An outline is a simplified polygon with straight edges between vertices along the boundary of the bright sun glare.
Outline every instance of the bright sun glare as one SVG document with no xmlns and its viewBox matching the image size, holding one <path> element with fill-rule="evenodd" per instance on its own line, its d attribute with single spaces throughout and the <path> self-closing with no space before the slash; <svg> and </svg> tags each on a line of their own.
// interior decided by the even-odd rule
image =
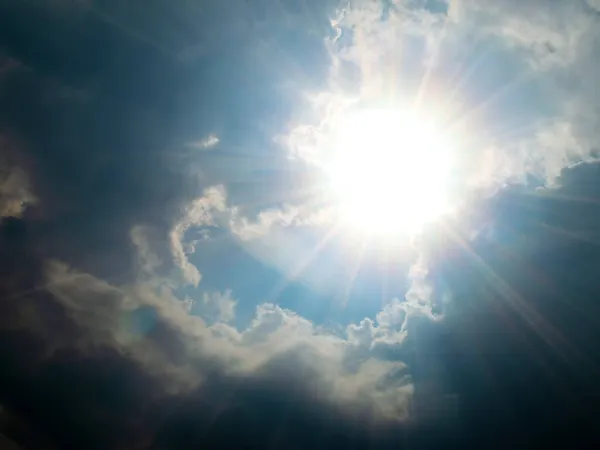
<svg viewBox="0 0 600 450">
<path fill-rule="evenodd" d="M 360 110 L 344 117 L 335 128 L 333 155 L 327 169 L 342 224 L 346 227 L 365 234 L 391 236 L 417 233 L 426 224 L 438 218 L 448 211 L 453 163 L 451 143 L 436 126 L 425 118 L 413 113 L 407 113 L 397 109 L 380 108 Z"/>
</svg>

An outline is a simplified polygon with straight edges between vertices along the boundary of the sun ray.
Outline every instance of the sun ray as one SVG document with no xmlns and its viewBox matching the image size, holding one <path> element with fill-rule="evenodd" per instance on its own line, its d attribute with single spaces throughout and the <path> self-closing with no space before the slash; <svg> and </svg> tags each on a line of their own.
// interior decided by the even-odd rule
<svg viewBox="0 0 600 450">
<path fill-rule="evenodd" d="M 506 95 L 519 86 L 530 80 L 536 73 L 530 70 L 529 70 L 514 78 L 512 80 L 505 84 L 485 99 L 463 114 L 453 123 L 451 123 L 449 127 L 450 131 L 460 130 L 462 126 L 469 123 L 469 121 L 481 114 L 494 103 Z"/>
<path fill-rule="evenodd" d="M 569 358 L 564 346 L 569 344 L 562 338 L 555 328 L 550 324 L 535 310 L 529 306 L 522 296 L 509 285 L 497 274 L 492 269 L 470 246 L 468 243 L 449 227 L 444 227 L 444 231 L 470 256 L 475 263 L 475 267 L 498 293 L 501 297 L 531 328 L 535 332 L 541 337 L 543 341 L 560 354 L 565 360 Z"/>
<path fill-rule="evenodd" d="M 443 22 L 442 29 L 439 37 L 434 46 L 431 59 L 428 64 L 417 91 L 414 107 L 418 110 L 420 107 L 433 71 L 438 60 L 443 43 L 446 36 L 448 24 L 448 19 L 446 18 Z M 448 9 L 452 6 L 448 5 Z"/>
<path fill-rule="evenodd" d="M 352 265 L 350 269 L 349 277 L 346 284 L 344 288 L 343 297 L 340 305 L 344 308 L 346 307 L 354 286 L 355 281 L 361 266 L 366 248 L 368 247 L 368 242 L 369 240 L 368 237 L 361 242 Z"/>
<path fill-rule="evenodd" d="M 477 70 L 485 64 L 491 53 L 486 49 L 482 50 L 480 55 L 475 59 L 474 55 L 477 42 L 474 42 L 472 46 L 471 58 L 464 58 L 467 59 L 472 59 L 470 64 L 462 74 L 456 74 L 451 81 L 450 84 L 453 88 L 448 94 L 448 98 L 450 102 L 455 100 L 463 94 L 465 87 L 469 85 L 473 75 L 475 74 Z"/>
<path fill-rule="evenodd" d="M 545 223 L 539 224 L 544 228 L 552 232 L 568 238 L 574 240 L 584 243 L 589 244 L 596 246 L 600 246 L 600 240 L 595 239 L 585 236 L 579 234 L 559 227 L 550 225 Z"/>
<path fill-rule="evenodd" d="M 561 194 L 556 191 L 552 189 L 546 189 L 542 190 L 539 190 L 535 192 L 520 192 L 519 195 L 523 196 L 539 198 L 540 199 L 548 199 L 564 201 L 585 204 L 600 205 L 600 199 L 593 197 L 576 196 L 572 195 L 565 194 Z"/>
<path fill-rule="evenodd" d="M 323 249 L 339 232 L 339 227 L 334 224 L 312 250 L 309 251 L 292 270 L 286 277 L 276 284 L 266 298 L 266 303 L 273 303 L 289 285 L 295 281 L 314 260 Z"/>
</svg>

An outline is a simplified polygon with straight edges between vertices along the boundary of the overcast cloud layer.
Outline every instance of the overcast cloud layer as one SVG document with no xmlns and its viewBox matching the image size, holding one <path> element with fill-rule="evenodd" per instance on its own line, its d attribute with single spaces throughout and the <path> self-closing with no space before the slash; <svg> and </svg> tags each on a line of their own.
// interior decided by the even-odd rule
<svg viewBox="0 0 600 450">
<path fill-rule="evenodd" d="M 600 119 L 600 4 L 595 0 L 413 0 L 332 2 L 278 0 L 132 3 L 86 0 L 0 1 L 0 361 L 0 445 L 25 449 L 334 448 L 444 448 L 471 445 L 530 448 L 537 443 L 593 439 L 592 419 L 598 398 L 598 282 L 600 232 L 598 147 Z M 358 317 L 321 319 L 280 300 L 287 276 L 316 298 L 321 308 L 336 311 L 347 307 L 336 295 L 348 287 L 344 279 L 327 271 L 328 260 L 344 260 L 348 248 L 329 248 L 336 258 L 307 259 L 331 224 L 330 212 L 316 201 L 309 188 L 320 182 L 319 162 L 327 148 L 329 126 L 353 99 L 371 100 L 387 93 L 391 73 L 401 96 L 440 106 L 463 146 L 459 173 L 464 213 L 432 227 L 422 245 L 404 249 L 381 267 L 396 288 Z M 241 284 L 258 285 L 272 272 L 281 276 L 257 298 Z"/>
</svg>

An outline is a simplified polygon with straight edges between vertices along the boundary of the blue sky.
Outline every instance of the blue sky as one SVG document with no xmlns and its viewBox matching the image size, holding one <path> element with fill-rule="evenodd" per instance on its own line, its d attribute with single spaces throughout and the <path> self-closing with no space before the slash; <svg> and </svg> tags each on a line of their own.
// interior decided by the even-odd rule
<svg viewBox="0 0 600 450">
<path fill-rule="evenodd" d="M 15 417 L 57 448 L 112 448 L 135 442 L 138 448 L 171 448 L 215 423 L 215 447 L 232 445 L 225 430 L 233 423 L 256 449 L 296 440 L 317 449 L 308 436 L 335 423 L 340 434 L 323 440 L 324 449 L 343 445 L 355 429 L 360 448 L 372 433 L 384 446 L 396 442 L 403 426 L 453 423 L 460 399 L 466 431 L 479 428 L 480 399 L 495 390 L 478 371 L 480 353 L 505 382 L 497 389 L 527 417 L 529 404 L 515 399 L 539 380 L 539 399 L 547 397 L 535 356 L 518 353 L 528 347 L 510 333 L 518 328 L 540 355 L 562 369 L 565 353 L 579 364 L 572 372 L 583 374 L 597 333 L 593 325 L 598 234 L 597 183 L 599 131 L 600 5 L 597 0 L 379 0 L 321 1 L 251 0 L 127 3 L 109 0 L 48 0 L 12 2 L 0 6 L 0 258 L 1 338 L 13 371 L 0 395 L 0 417 Z M 453 139 L 453 214 L 442 214 L 413 235 L 366 239 L 339 225 L 327 165 L 336 149 L 339 123 L 358 106 L 364 109 L 385 103 L 407 111 L 418 105 L 442 124 L 443 135 Z M 117 403 L 106 406 L 95 398 L 64 394 L 64 423 L 76 423 L 74 438 L 53 421 L 52 404 L 32 399 L 30 385 L 61 392 L 62 373 Z M 371 192 L 372 180 L 359 167 L 350 178 L 355 192 L 365 191 L 407 220 L 418 213 L 407 206 L 405 192 Z M 101 442 L 93 425 L 96 413 L 114 433 Z M 279 432 L 264 424 L 286 414 L 293 418 Z M 433 185 L 437 159 L 421 175 Z M 522 367 L 523 385 L 511 378 L 515 366 Z M 139 416 L 148 437 L 132 424 L 131 416 Z M 490 423 L 506 423 L 501 413 L 490 413 Z M 167 405 L 174 414 L 164 419 L 157 405 Z M 423 183 L 402 188 L 420 196 Z M 108 371 L 97 374 L 84 368 L 97 365 Z M 298 405 L 297 412 L 287 413 L 288 401 Z M 341 130 L 353 139 L 357 130 Z"/>
</svg>

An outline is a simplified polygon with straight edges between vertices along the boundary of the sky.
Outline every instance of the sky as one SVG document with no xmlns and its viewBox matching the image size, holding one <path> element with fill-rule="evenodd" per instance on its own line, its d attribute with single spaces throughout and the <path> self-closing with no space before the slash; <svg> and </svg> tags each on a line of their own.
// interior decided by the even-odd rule
<svg viewBox="0 0 600 450">
<path fill-rule="evenodd" d="M 2 0 L 0 4 L 0 361 L 0 445 L 10 449 L 179 449 L 488 448 L 587 447 L 597 436 L 600 323 L 598 269 L 600 265 L 600 4 L 598 0 L 206 0 L 198 1 Z M 368 105 L 393 99 L 421 105 L 456 135 L 457 164 L 452 174 L 456 211 L 425 225 L 414 238 L 360 240 L 350 232 L 339 232 L 323 186 L 335 122 L 354 105 Z M 371 201 L 389 211 L 402 210 L 402 193 L 386 192 Z M 370 192 L 371 178 L 359 170 L 351 178 L 354 191 Z M 435 173 L 437 161 L 431 160 L 422 175 Z"/>
</svg>

